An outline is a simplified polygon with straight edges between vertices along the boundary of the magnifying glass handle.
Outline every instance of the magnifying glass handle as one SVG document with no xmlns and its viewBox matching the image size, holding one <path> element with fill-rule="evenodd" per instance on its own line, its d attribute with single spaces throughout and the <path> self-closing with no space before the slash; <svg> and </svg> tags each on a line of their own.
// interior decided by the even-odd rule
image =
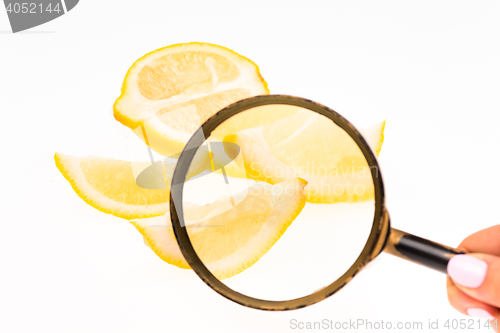
<svg viewBox="0 0 500 333">
<path fill-rule="evenodd" d="M 455 255 L 459 254 L 463 254 L 466 252 L 437 243 L 402 231 L 397 229 L 392 228 L 385 247 L 383 251 L 396 256 L 425 266 L 447 274 L 447 266 L 450 259 Z"/>
</svg>

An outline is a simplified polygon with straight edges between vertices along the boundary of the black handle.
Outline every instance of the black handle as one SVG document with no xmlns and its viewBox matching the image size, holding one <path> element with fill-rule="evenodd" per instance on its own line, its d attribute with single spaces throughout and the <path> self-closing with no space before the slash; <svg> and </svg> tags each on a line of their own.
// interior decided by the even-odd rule
<svg viewBox="0 0 500 333">
<path fill-rule="evenodd" d="M 448 262 L 454 255 L 461 254 L 465 254 L 465 252 L 460 250 L 437 243 L 396 229 L 392 228 L 387 243 L 383 251 L 399 257 L 425 266 L 437 270 L 446 274 Z"/>
</svg>

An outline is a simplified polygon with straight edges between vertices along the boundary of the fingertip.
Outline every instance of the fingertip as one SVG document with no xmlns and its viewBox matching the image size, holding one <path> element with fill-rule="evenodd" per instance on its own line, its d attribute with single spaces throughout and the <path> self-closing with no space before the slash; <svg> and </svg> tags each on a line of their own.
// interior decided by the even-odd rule
<svg viewBox="0 0 500 333">
<path fill-rule="evenodd" d="M 490 320 L 494 320 L 495 318 L 496 317 L 487 310 L 479 307 L 471 307 L 466 310 L 467 314 L 468 315 L 472 317 L 486 319 Z"/>
<path fill-rule="evenodd" d="M 474 289 L 480 287 L 484 281 L 487 273 L 488 267 L 487 263 L 480 259 L 470 255 L 456 255 L 450 259 L 447 268 L 447 272 L 449 276 L 453 281 L 453 282 L 465 287 Z"/>
</svg>

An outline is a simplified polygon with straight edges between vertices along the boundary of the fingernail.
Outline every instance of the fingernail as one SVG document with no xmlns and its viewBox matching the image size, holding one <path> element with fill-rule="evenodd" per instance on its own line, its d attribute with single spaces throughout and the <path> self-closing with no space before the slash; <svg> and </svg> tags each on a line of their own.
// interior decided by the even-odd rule
<svg viewBox="0 0 500 333">
<path fill-rule="evenodd" d="M 465 287 L 476 288 L 480 286 L 483 282 L 485 278 L 487 270 L 487 263 L 481 260 L 469 255 L 456 255 L 452 257 L 447 266 L 447 270 L 448 274 L 452 279 L 456 283 Z"/>
<path fill-rule="evenodd" d="M 467 310 L 467 314 L 472 317 L 474 317 L 486 319 L 491 320 L 495 319 L 489 312 L 481 308 L 468 308 Z"/>
</svg>

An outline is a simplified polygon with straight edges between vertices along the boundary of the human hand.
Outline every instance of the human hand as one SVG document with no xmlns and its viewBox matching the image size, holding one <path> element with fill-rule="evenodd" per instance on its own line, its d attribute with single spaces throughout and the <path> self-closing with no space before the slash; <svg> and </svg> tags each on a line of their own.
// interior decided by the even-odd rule
<svg viewBox="0 0 500 333">
<path fill-rule="evenodd" d="M 485 318 L 492 320 L 498 319 L 495 324 L 500 324 L 500 224 L 477 232 L 467 237 L 457 248 L 469 252 L 467 255 L 458 255 L 452 258 L 448 265 L 448 273 L 447 284 L 448 298 L 451 305 L 460 312 L 474 317 Z M 495 329 L 500 333 L 500 328 Z"/>
</svg>

